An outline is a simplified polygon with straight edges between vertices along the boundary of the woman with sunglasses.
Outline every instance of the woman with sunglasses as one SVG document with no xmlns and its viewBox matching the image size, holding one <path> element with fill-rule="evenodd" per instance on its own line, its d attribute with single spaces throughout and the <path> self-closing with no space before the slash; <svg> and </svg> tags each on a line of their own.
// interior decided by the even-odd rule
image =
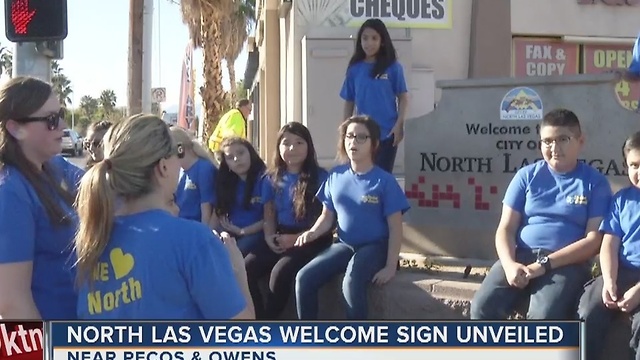
<svg viewBox="0 0 640 360">
<path fill-rule="evenodd" d="M 90 125 L 87 131 L 87 135 L 83 145 L 85 149 L 89 154 L 89 158 L 87 161 L 85 169 L 87 170 L 95 164 L 103 159 L 103 155 L 102 140 L 107 130 L 111 127 L 112 123 L 108 121 L 104 120 L 103 121 L 95 122 Z"/>
<path fill-rule="evenodd" d="M 233 238 L 225 238 L 224 243 L 204 224 L 174 216 L 168 209 L 178 183 L 183 146 L 173 140 L 169 129 L 161 119 L 152 115 L 136 115 L 111 127 L 104 137 L 104 159 L 92 167 L 82 179 L 78 196 L 79 229 L 75 239 L 75 247 L 77 256 L 78 314 L 81 319 L 135 319 L 226 320 L 236 318 L 251 318 L 253 314 L 246 278 L 243 259 Z M 120 202 L 117 215 L 114 208 L 116 202 Z"/>
<path fill-rule="evenodd" d="M 60 109 L 59 100 L 49 84 L 30 77 L 18 77 L 10 80 L 0 87 L 0 317 L 6 319 L 72 319 L 76 317 L 76 298 L 73 281 L 72 239 L 77 229 L 77 217 L 72 207 L 77 182 L 82 175 L 82 171 L 61 157 L 63 131 L 65 127 L 64 114 Z"/>
</svg>

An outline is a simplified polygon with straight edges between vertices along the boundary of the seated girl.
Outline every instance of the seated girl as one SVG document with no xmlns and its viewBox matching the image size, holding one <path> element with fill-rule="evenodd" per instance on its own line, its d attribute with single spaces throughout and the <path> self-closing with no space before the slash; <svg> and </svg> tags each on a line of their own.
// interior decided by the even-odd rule
<svg viewBox="0 0 640 360">
<path fill-rule="evenodd" d="M 219 233 L 226 232 L 237 239 L 238 246 L 245 257 L 257 244 L 264 241 L 264 210 L 271 198 L 270 183 L 264 175 L 266 166 L 249 141 L 239 137 L 232 137 L 223 139 L 218 156 L 220 163 L 219 170 L 215 180 L 214 197 L 214 214 L 209 225 Z"/>
</svg>

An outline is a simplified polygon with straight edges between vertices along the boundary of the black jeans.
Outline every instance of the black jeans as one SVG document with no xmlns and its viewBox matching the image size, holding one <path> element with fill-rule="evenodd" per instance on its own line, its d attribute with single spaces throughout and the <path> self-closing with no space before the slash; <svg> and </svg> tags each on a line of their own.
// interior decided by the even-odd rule
<svg viewBox="0 0 640 360">
<path fill-rule="evenodd" d="M 579 318 L 585 321 L 586 329 L 586 360 L 597 360 L 601 356 L 606 339 L 603 335 L 608 333 L 608 329 L 615 315 L 620 313 L 620 311 L 606 308 L 602 299 L 603 285 L 604 285 L 602 275 L 588 282 L 585 286 L 584 292 L 580 299 L 578 310 Z M 620 299 L 625 292 L 640 281 L 640 271 L 619 266 L 616 284 L 618 298 Z M 636 307 L 629 315 L 631 319 L 631 338 L 629 344 L 630 352 L 629 359 L 640 359 L 640 351 L 638 351 L 640 340 L 640 307 Z"/>
<path fill-rule="evenodd" d="M 390 173 L 394 173 L 393 172 L 394 165 L 397 152 L 397 146 L 393 146 L 394 136 L 388 138 L 381 141 L 377 151 L 375 159 L 375 163 L 377 166 Z"/>
<path fill-rule="evenodd" d="M 291 294 L 296 275 L 300 269 L 324 250 L 330 246 L 333 241 L 333 235 L 331 231 L 312 242 L 300 247 L 293 247 L 280 254 L 274 253 L 268 246 L 265 241 L 261 242 L 251 251 L 246 255 L 245 260 L 249 289 L 253 300 L 257 320 L 276 320 L 284 309 Z M 278 226 L 278 234 L 297 234 L 307 230 Z M 259 287 L 259 282 L 264 276 L 269 276 L 269 286 L 264 298 Z"/>
</svg>

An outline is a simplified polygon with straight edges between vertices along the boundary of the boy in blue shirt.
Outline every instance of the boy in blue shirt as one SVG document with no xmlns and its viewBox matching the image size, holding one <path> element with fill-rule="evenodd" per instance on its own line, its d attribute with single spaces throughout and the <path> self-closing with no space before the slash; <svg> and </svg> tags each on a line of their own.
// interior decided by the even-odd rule
<svg viewBox="0 0 640 360">
<path fill-rule="evenodd" d="M 495 244 L 499 259 L 490 270 L 471 304 L 471 319 L 506 319 L 523 296 L 530 296 L 527 319 L 565 319 L 575 312 L 575 304 L 584 284 L 589 278 L 588 262 L 597 253 L 602 237 L 598 230 L 601 220 L 606 213 L 611 196 L 610 186 L 604 175 L 578 159 L 585 141 L 577 116 L 569 110 L 557 109 L 545 115 L 540 128 L 542 160 L 524 167 L 517 172 L 505 193 L 502 214 L 496 234 Z"/>
<path fill-rule="evenodd" d="M 587 327 L 586 341 L 587 359 L 598 359 L 602 351 L 606 333 L 613 317 L 620 311 L 631 316 L 632 322 L 632 338 L 629 346 L 635 354 L 632 358 L 639 359 L 638 344 L 640 340 L 640 317 L 637 310 L 640 303 L 640 132 L 636 132 L 626 140 L 623 150 L 628 170 L 628 174 L 631 185 L 619 191 L 612 200 L 609 212 L 599 229 L 604 234 L 600 254 L 600 264 L 602 275 L 590 281 L 585 287 L 585 291 L 580 300 L 578 311 L 581 319 L 585 320 Z"/>
</svg>

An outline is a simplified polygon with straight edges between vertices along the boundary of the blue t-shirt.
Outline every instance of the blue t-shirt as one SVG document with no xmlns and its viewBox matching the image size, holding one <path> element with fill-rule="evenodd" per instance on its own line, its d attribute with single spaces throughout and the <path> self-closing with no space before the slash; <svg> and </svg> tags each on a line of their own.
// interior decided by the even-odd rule
<svg viewBox="0 0 640 360">
<path fill-rule="evenodd" d="M 176 205 L 180 208 L 179 217 L 197 221 L 201 221 L 202 216 L 201 209 L 201 205 L 207 203 L 213 203 L 214 197 L 214 183 L 217 170 L 215 166 L 208 160 L 200 158 L 188 169 L 181 169 L 176 195 Z"/>
<path fill-rule="evenodd" d="M 135 214 L 116 217 L 109 242 L 101 256 L 95 270 L 93 287 L 87 284 L 80 287 L 78 298 L 78 316 L 82 319 L 127 319 L 146 320 L 159 319 L 194 320 L 228 320 L 239 314 L 247 305 L 235 278 L 229 256 L 222 242 L 203 224 L 176 217 L 163 210 L 151 210 Z"/>
<path fill-rule="evenodd" d="M 333 169 L 325 182 L 320 188 L 317 194 L 318 199 L 330 210 L 336 214 L 338 225 L 338 236 L 344 242 L 350 245 L 359 245 L 382 241 L 387 241 L 389 237 L 388 216 L 398 212 L 405 213 L 410 207 L 404 192 L 393 175 L 376 166 L 366 173 L 362 174 L 355 173 L 349 165 L 340 165 Z"/>
<path fill-rule="evenodd" d="M 22 173 L 12 166 L 5 166 L 0 172 L 0 263 L 6 264 L 31 261 L 33 265 L 31 287 L 34 302 L 43 320 L 76 319 L 76 296 L 74 288 L 75 274 L 73 266 L 75 259 L 73 248 L 73 240 L 78 224 L 77 214 L 58 197 L 59 202 L 71 221 L 69 224 L 54 226 L 35 190 Z M 49 163 L 57 179 L 64 188 L 75 194 L 83 171 L 60 156 L 56 156 Z M 55 194 L 52 188 L 50 193 Z"/>
<path fill-rule="evenodd" d="M 295 174 L 287 172 L 282 177 L 281 181 L 272 184 L 274 193 L 274 201 L 277 220 L 278 225 L 282 225 L 290 227 L 301 228 L 308 228 L 314 224 L 317 219 L 308 217 L 305 219 L 299 221 L 296 219 L 294 206 L 292 197 L 295 186 L 299 178 L 299 174 Z M 318 188 L 325 182 L 328 176 L 328 172 L 320 167 L 318 174 Z"/>
<path fill-rule="evenodd" d="M 604 233 L 616 236 L 621 240 L 621 245 L 619 251 L 619 261 L 621 266 L 633 269 L 640 269 L 640 189 L 630 186 L 621 190 L 613 197 L 610 209 L 607 215 L 600 226 L 600 231 Z"/>
<path fill-rule="evenodd" d="M 590 219 L 604 217 L 608 210 L 611 197 L 611 189 L 606 177 L 590 166 L 582 162 L 578 163 L 577 167 L 569 173 L 561 174 L 553 171 L 543 159 L 522 168 L 517 172 L 506 190 L 503 203 L 519 213 L 522 217 L 516 240 L 517 247 L 528 249 L 545 249 L 551 251 L 556 251 L 578 240 L 582 239 L 585 235 L 587 223 Z"/>
<path fill-rule="evenodd" d="M 57 175 L 66 180 L 65 181 L 62 188 L 66 188 L 69 183 L 69 191 L 76 192 L 80 184 L 80 182 L 86 171 L 76 166 L 69 161 L 62 155 L 58 155 L 53 157 L 49 162 L 52 167 L 59 174 Z"/>
<path fill-rule="evenodd" d="M 340 94 L 341 98 L 346 101 L 354 102 L 357 114 L 370 116 L 377 122 L 380 127 L 382 140 L 387 138 L 396 122 L 398 117 L 397 96 L 407 92 L 407 87 L 402 66 L 399 62 L 392 63 L 383 75 L 374 78 L 370 75 L 375 63 L 362 61 L 352 65 L 347 70 L 346 76 Z"/>
<path fill-rule="evenodd" d="M 260 175 L 253 188 L 250 204 L 248 208 L 244 208 L 244 193 L 246 185 L 245 181 L 240 180 L 236 188 L 236 201 L 228 217 L 232 224 L 241 228 L 246 227 L 264 219 L 264 205 L 273 199 L 273 194 L 270 180 L 267 175 Z M 224 189 L 216 189 L 216 191 L 224 191 Z M 214 207 L 216 202 L 214 195 Z"/>
</svg>

